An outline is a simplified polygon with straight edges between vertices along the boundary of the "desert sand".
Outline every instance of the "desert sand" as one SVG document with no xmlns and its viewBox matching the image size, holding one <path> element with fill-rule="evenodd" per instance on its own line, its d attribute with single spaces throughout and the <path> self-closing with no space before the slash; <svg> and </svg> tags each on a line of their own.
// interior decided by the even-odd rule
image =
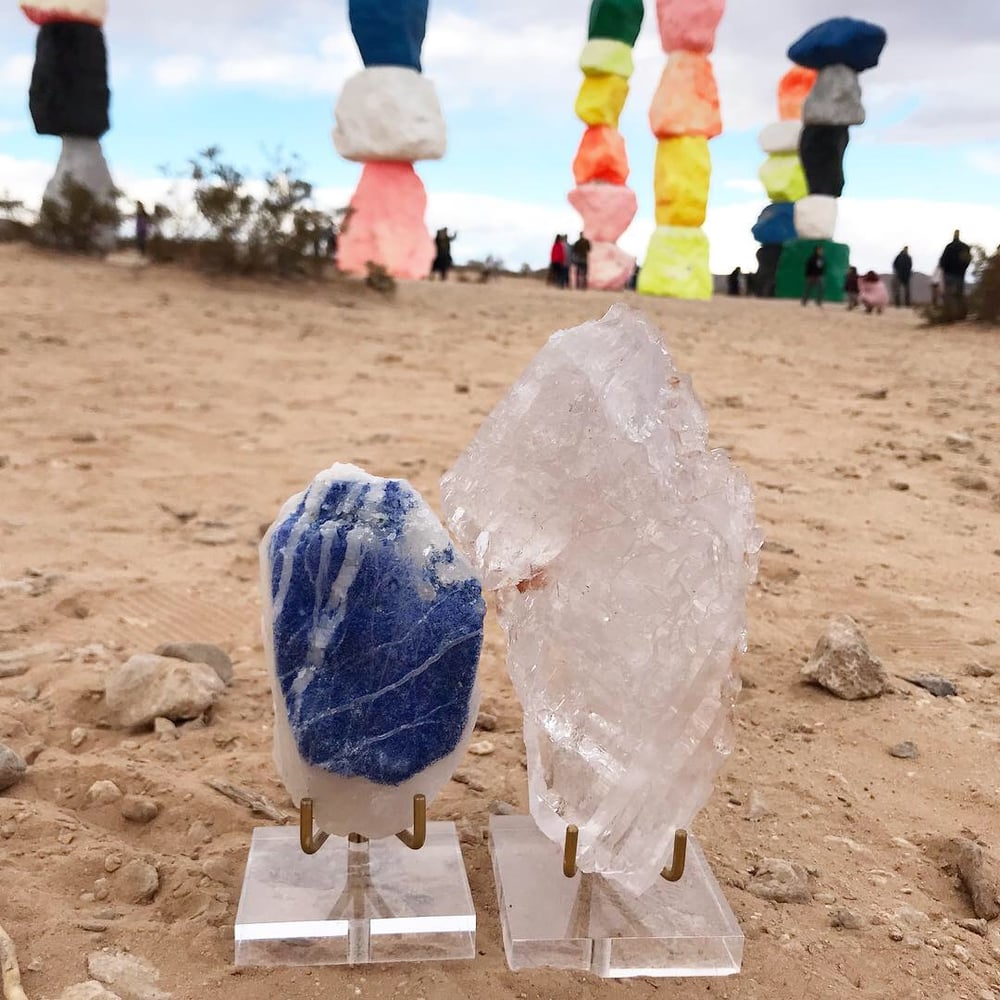
<svg viewBox="0 0 1000 1000">
<path fill-rule="evenodd" d="M 1000 676 L 972 676 L 1000 663 L 1000 338 L 971 328 L 924 329 L 908 311 L 876 317 L 786 303 L 720 299 L 695 303 L 559 292 L 530 281 L 402 285 L 391 301 L 356 285 L 289 286 L 210 282 L 177 269 L 139 269 L 0 246 L 0 654 L 26 671 L 0 681 L 0 740 L 33 760 L 24 780 L 0 795 L 0 921 L 15 940 L 29 1000 L 53 997 L 86 978 L 86 955 L 102 948 L 128 949 L 160 970 L 159 988 L 178 998 L 511 998 L 671 997 L 985 1000 L 1000 996 L 1000 926 L 994 921 L 985 937 L 956 925 L 975 914 L 939 849 L 939 838 L 976 836 L 1000 854 Z M 250 833 L 265 821 L 210 789 L 205 780 L 219 777 L 253 790 L 295 815 L 270 761 L 272 709 L 259 635 L 256 543 L 283 500 L 335 460 L 409 480 L 438 507 L 438 479 L 543 341 L 557 329 L 600 316 L 618 297 L 640 306 L 661 326 L 680 368 L 690 372 L 709 413 L 712 435 L 751 475 L 766 538 L 759 579 L 749 595 L 750 640 L 736 716 L 736 749 L 694 827 L 747 937 L 743 972 L 738 978 L 605 982 L 583 973 L 511 973 L 505 963 L 484 828 L 495 799 L 527 809 L 519 708 L 503 669 L 503 638 L 491 616 L 483 660 L 484 706 L 498 717 L 493 755 L 467 759 L 484 792 L 453 781 L 432 805 L 431 817 L 457 820 L 479 917 L 478 958 L 475 962 L 394 967 L 238 970 L 233 967 L 233 924 Z M 182 725 L 177 736 L 110 729 L 102 693 L 105 674 L 131 655 L 175 639 L 217 642 L 234 657 L 236 678 L 208 719 Z M 831 615 L 855 616 L 893 681 L 881 698 L 847 703 L 801 680 L 799 672 Z M 808 867 L 815 898 L 808 904 L 769 903 L 746 890 L 763 858 L 788 859 Z M 87 805 L 86 792 L 97 779 L 158 800 L 161 813 L 148 825 L 125 821 L 117 804 Z M 156 866 L 161 888 L 148 905 L 122 903 L 116 866 L 135 858 Z M 955 680 L 959 696 L 938 699 L 902 679 L 925 671 Z M 895 759 L 887 748 L 905 739 L 917 742 L 918 759 Z"/>
</svg>

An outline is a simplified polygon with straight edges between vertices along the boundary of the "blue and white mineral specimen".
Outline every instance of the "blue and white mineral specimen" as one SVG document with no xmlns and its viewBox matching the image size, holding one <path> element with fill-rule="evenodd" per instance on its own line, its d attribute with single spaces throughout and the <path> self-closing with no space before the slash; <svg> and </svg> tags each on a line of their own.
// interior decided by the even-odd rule
<svg viewBox="0 0 1000 1000">
<path fill-rule="evenodd" d="M 275 762 L 293 801 L 312 797 L 318 826 L 333 835 L 354 832 L 373 838 L 392 834 L 410 824 L 413 794 L 421 793 L 432 799 L 460 762 L 475 723 L 478 704 L 477 672 L 485 608 L 479 581 L 423 498 L 405 481 L 373 477 L 352 465 L 338 464 L 318 475 L 306 491 L 288 500 L 261 543 L 264 645 L 271 659 L 275 714 Z"/>
</svg>

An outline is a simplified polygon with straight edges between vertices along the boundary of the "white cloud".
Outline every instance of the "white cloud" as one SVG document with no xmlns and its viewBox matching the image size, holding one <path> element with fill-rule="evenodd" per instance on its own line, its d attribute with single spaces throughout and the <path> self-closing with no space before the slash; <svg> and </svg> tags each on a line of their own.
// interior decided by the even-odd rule
<svg viewBox="0 0 1000 1000">
<path fill-rule="evenodd" d="M 6 119 L 0 119 L 0 135 L 10 134 L 22 131 L 27 128 L 27 124 L 25 120 Z"/>
<path fill-rule="evenodd" d="M 200 81 L 204 72 L 204 61 L 200 56 L 178 54 L 161 58 L 154 61 L 151 67 L 151 72 L 155 83 L 159 86 L 167 88 L 175 88 L 187 86 Z"/>
<path fill-rule="evenodd" d="M 27 90 L 31 78 L 34 60 L 34 56 L 26 54 L 15 54 L 0 61 L 0 84 L 3 88 Z"/>
</svg>

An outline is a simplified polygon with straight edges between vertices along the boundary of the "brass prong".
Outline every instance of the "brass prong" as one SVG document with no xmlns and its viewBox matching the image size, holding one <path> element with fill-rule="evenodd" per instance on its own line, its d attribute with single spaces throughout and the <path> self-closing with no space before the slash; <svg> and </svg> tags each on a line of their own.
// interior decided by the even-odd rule
<svg viewBox="0 0 1000 1000">
<path fill-rule="evenodd" d="M 302 798 L 300 805 L 300 846 L 302 851 L 308 855 L 313 855 L 320 850 L 328 838 L 328 834 L 324 832 L 314 834 L 313 802 L 311 798 Z"/>
<path fill-rule="evenodd" d="M 670 882 L 678 882 L 684 874 L 686 862 L 687 841 L 688 837 L 686 829 L 678 829 L 675 833 L 672 862 L 669 867 L 664 867 L 661 872 L 661 877 Z"/>
<path fill-rule="evenodd" d="M 577 826 L 572 824 L 567 826 L 564 844 L 563 873 L 565 877 L 570 878 L 574 877 L 577 872 L 577 866 L 576 861 L 578 845 L 579 831 Z"/>
<path fill-rule="evenodd" d="M 406 846 L 413 850 L 419 850 L 425 845 L 427 828 L 426 807 L 426 797 L 422 794 L 416 794 L 413 799 L 413 831 L 404 830 L 396 834 L 397 838 Z"/>
</svg>

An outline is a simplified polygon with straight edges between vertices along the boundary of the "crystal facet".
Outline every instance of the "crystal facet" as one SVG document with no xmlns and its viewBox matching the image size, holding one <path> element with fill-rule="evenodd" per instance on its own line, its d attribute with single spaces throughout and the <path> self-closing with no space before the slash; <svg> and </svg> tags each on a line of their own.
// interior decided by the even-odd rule
<svg viewBox="0 0 1000 1000">
<path fill-rule="evenodd" d="M 476 677 L 485 608 L 478 581 L 425 501 L 404 481 L 375 478 L 350 465 L 335 465 L 316 477 L 307 490 L 288 500 L 261 544 L 264 646 L 272 660 L 275 709 L 275 762 L 292 798 L 313 797 L 317 824 L 328 833 L 384 837 L 410 824 L 413 795 L 421 793 L 430 801 L 458 765 L 474 726 L 478 700 Z"/>
<path fill-rule="evenodd" d="M 670 853 L 675 829 L 687 826 L 710 795 L 714 775 L 730 750 L 728 725 L 738 681 L 731 662 L 745 646 L 745 593 L 755 574 L 759 542 L 750 483 L 723 451 L 708 449 L 706 416 L 686 376 L 678 372 L 657 330 L 637 312 L 615 305 L 603 319 L 554 334 L 482 426 L 473 442 L 442 480 L 443 504 L 452 533 L 497 595 L 498 612 L 508 640 L 508 666 L 525 713 L 531 816 L 551 839 L 562 844 L 567 823 L 580 827 L 578 867 L 610 877 L 636 895 L 650 886 Z"/>
</svg>

